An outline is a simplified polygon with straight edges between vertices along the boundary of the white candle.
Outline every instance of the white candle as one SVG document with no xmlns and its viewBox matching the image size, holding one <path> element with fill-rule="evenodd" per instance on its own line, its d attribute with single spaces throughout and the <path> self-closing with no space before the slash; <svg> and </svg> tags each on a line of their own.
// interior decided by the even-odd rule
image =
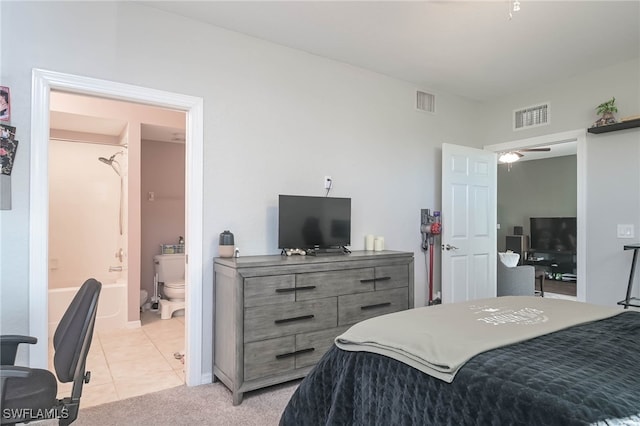
<svg viewBox="0 0 640 426">
<path fill-rule="evenodd" d="M 374 236 L 372 235 L 366 235 L 365 238 L 365 250 L 370 251 L 374 250 Z"/>
<path fill-rule="evenodd" d="M 374 251 L 382 251 L 384 248 L 384 241 L 379 238 L 376 238 L 374 241 Z"/>
</svg>

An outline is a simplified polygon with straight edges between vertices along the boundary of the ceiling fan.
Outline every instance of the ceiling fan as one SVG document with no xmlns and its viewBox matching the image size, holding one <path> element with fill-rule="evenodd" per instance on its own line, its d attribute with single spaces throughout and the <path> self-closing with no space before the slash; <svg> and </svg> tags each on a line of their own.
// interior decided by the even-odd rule
<svg viewBox="0 0 640 426">
<path fill-rule="evenodd" d="M 523 149 L 500 153 L 498 161 L 502 163 L 506 163 L 510 164 L 518 160 L 524 156 L 523 152 L 548 152 L 552 149 L 549 147 L 545 147 L 541 148 L 525 148 Z"/>
</svg>

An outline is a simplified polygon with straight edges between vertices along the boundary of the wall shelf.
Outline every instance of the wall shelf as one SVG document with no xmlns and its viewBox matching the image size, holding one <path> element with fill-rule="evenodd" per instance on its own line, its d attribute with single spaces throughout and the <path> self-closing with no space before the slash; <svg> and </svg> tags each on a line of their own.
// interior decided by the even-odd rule
<svg viewBox="0 0 640 426">
<path fill-rule="evenodd" d="M 589 128 L 588 131 L 590 133 L 597 134 L 604 133 L 621 130 L 633 128 L 640 127 L 640 119 L 633 119 L 635 120 L 630 120 L 609 125 L 602 126 Z"/>
</svg>

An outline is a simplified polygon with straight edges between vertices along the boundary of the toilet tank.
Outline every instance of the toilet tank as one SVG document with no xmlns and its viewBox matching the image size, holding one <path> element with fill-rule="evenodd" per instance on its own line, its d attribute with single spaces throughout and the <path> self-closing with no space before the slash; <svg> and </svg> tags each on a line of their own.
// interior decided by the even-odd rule
<svg viewBox="0 0 640 426">
<path fill-rule="evenodd" d="M 184 279 L 185 271 L 185 254 L 172 254 L 154 255 L 154 264 L 155 272 L 158 276 L 158 282 L 170 282 Z"/>
</svg>

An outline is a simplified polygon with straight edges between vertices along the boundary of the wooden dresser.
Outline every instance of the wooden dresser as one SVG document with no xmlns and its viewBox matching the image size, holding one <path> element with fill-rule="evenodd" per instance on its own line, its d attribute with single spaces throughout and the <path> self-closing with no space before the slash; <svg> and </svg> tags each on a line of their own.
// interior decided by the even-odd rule
<svg viewBox="0 0 640 426">
<path fill-rule="evenodd" d="M 414 307 L 414 266 L 413 253 L 389 251 L 357 251 L 347 255 L 331 256 L 252 256 L 236 258 L 215 258 L 214 263 L 214 288 L 215 304 L 214 327 L 214 380 L 219 379 L 233 392 L 233 405 L 241 404 L 244 392 L 304 377 L 333 344 L 334 338 L 359 321 L 381 315 Z"/>
</svg>

